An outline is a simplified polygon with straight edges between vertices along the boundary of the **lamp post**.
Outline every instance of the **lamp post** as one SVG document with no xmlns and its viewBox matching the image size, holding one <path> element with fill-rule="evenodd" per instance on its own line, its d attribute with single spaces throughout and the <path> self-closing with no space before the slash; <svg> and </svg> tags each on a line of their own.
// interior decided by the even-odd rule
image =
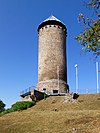
<svg viewBox="0 0 100 133">
<path fill-rule="evenodd" d="M 57 66 L 57 72 L 58 84 L 58 91 L 59 89 L 59 66 Z"/>
<path fill-rule="evenodd" d="M 78 93 L 78 66 L 79 65 L 75 64 L 75 68 L 76 72 L 75 76 L 76 78 L 76 93 Z"/>
<path fill-rule="evenodd" d="M 99 88 L 98 77 L 98 71 L 99 73 L 98 66 L 98 62 L 96 62 L 96 73 L 97 85 L 97 94 L 99 92 Z"/>
</svg>

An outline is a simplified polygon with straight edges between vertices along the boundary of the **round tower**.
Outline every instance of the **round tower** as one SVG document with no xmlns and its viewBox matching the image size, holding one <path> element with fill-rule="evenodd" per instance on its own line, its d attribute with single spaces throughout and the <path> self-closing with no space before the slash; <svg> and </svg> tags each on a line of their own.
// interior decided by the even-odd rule
<svg viewBox="0 0 100 133">
<path fill-rule="evenodd" d="M 47 93 L 51 93 L 49 94 L 56 93 L 66 93 L 68 88 L 67 81 L 67 70 L 66 65 L 67 67 L 66 60 L 66 38 L 67 30 L 65 25 L 59 20 L 55 17 L 54 16 L 50 16 L 50 17 L 41 23 L 38 28 L 38 81 L 37 88 L 39 91 L 43 91 L 43 88 L 45 88 Z"/>
</svg>

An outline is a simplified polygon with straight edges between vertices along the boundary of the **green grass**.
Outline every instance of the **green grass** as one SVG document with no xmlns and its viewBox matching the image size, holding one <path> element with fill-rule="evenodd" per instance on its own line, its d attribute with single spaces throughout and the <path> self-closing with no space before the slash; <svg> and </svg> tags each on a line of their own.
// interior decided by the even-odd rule
<svg viewBox="0 0 100 133">
<path fill-rule="evenodd" d="M 100 133 L 100 94 L 89 94 L 87 95 L 80 95 L 78 99 L 77 103 L 64 103 L 64 97 L 62 96 L 56 96 L 50 97 L 45 100 L 43 100 L 39 102 L 34 106 L 26 110 L 14 112 L 10 113 L 0 117 L 0 133 L 72 133 L 72 129 L 76 127 L 77 133 Z"/>
</svg>

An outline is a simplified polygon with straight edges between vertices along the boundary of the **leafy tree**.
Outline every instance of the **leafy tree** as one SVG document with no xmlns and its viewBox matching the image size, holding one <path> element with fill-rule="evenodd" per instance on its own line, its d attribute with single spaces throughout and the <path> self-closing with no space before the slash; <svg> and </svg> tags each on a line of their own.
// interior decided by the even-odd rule
<svg viewBox="0 0 100 133">
<path fill-rule="evenodd" d="M 96 56 L 100 55 L 100 0 L 89 0 L 86 2 L 84 1 L 86 5 L 87 6 L 93 8 L 95 13 L 95 18 L 96 18 L 95 20 L 91 18 L 90 18 L 85 15 L 81 13 L 80 15 L 79 13 L 78 20 L 78 21 L 82 23 L 84 27 L 84 31 L 78 35 L 75 39 L 82 45 L 82 49 L 88 51 L 88 52 L 92 52 L 95 53 Z"/>
<path fill-rule="evenodd" d="M 5 105 L 2 101 L 1 99 L 0 102 L 0 113 L 4 111 L 5 110 L 4 106 L 5 108 Z"/>
</svg>

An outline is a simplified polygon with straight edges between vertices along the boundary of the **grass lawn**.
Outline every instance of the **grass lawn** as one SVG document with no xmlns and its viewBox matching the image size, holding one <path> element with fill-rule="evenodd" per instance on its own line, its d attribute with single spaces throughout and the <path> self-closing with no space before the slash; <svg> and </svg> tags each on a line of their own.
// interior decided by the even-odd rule
<svg viewBox="0 0 100 133">
<path fill-rule="evenodd" d="M 100 94 L 86 94 L 84 95 L 80 95 L 77 101 L 77 103 L 64 103 L 64 96 L 52 96 L 48 98 L 37 103 L 35 106 L 23 111 L 9 113 L 0 117 L 0 133 L 72 133 L 72 129 L 75 128 L 77 131 L 77 133 L 100 133 Z"/>
</svg>

